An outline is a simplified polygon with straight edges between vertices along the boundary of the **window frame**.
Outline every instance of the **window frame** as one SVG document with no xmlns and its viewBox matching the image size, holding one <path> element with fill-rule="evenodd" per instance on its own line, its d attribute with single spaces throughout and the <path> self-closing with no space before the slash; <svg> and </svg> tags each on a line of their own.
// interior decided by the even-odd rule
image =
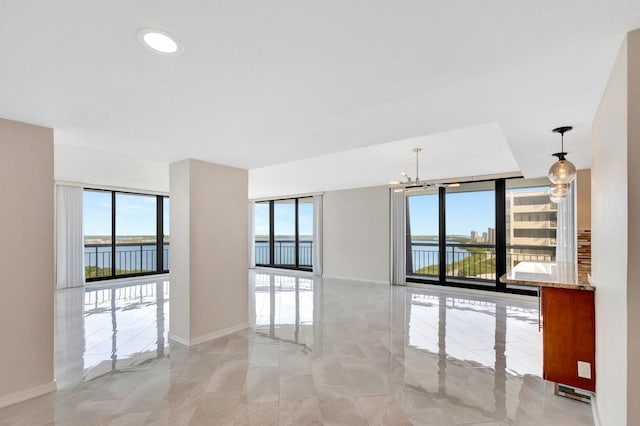
<svg viewBox="0 0 640 426">
<path fill-rule="evenodd" d="M 466 288 L 527 295 L 538 295 L 534 290 L 509 287 L 500 281 L 500 277 L 506 273 L 507 269 L 506 200 L 506 181 L 513 179 L 523 179 L 523 177 L 489 179 L 459 183 L 467 183 L 494 182 L 495 204 L 495 242 L 496 264 L 496 279 L 490 281 L 459 277 L 454 278 L 446 276 L 446 187 L 439 187 L 438 191 L 439 213 L 439 275 L 435 276 L 407 274 L 406 282 L 428 284 L 452 287 Z M 405 195 L 407 214 L 409 208 L 408 199 Z M 411 256 L 411 251 L 407 250 L 406 256 Z"/>
<path fill-rule="evenodd" d="M 163 256 L 164 250 L 164 199 L 171 199 L 168 195 L 141 193 L 131 191 L 115 190 L 87 187 L 83 187 L 83 193 L 86 191 L 110 193 L 111 199 L 111 245 L 110 274 L 101 276 L 91 277 L 85 277 L 85 282 L 93 282 L 125 278 L 155 275 L 169 273 L 169 269 L 164 267 L 164 260 Z M 116 238 L 116 194 L 122 194 L 138 196 L 154 197 L 156 205 L 156 269 L 151 271 L 123 274 L 116 274 L 116 249 L 117 245 Z M 83 234 L 83 258 L 86 246 Z"/>
<path fill-rule="evenodd" d="M 313 254 L 311 257 L 311 265 L 304 265 L 300 263 L 300 243 L 299 224 L 300 220 L 299 215 L 299 201 L 302 199 L 312 199 L 312 196 L 304 196 L 300 197 L 292 197 L 255 201 L 256 205 L 258 203 L 268 204 L 269 208 L 269 263 L 258 263 L 256 258 L 256 267 L 262 267 L 306 271 L 311 272 L 313 269 Z M 281 264 L 275 263 L 275 210 L 275 203 L 281 201 L 294 201 L 294 238 L 295 264 Z M 313 234 L 312 245 L 316 236 Z M 254 251 L 255 253 L 255 234 L 254 237 Z"/>
</svg>

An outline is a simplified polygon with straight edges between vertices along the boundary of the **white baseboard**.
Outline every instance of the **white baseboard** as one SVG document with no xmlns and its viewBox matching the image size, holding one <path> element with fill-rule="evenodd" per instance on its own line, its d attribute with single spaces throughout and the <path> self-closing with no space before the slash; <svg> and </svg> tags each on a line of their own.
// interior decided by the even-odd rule
<svg viewBox="0 0 640 426">
<path fill-rule="evenodd" d="M 599 414 L 596 396 L 595 392 L 591 394 L 591 399 L 592 415 L 594 423 L 594 426 L 601 426 L 602 424 Z"/>
<path fill-rule="evenodd" d="M 178 336 L 170 332 L 168 335 L 168 338 L 171 343 L 177 343 L 183 346 L 188 347 L 189 347 L 189 340 Z"/>
<path fill-rule="evenodd" d="M 44 384 L 40 385 L 24 390 L 7 395 L 0 398 L 0 408 L 15 404 L 23 401 L 43 395 L 57 390 L 56 382 L 51 382 Z"/>
<path fill-rule="evenodd" d="M 348 277 L 329 275 L 324 274 L 326 275 L 322 275 L 322 278 L 333 279 L 334 279 L 363 282 L 369 283 L 378 284 L 390 285 L 390 281 L 365 279 L 363 278 Z"/>
<path fill-rule="evenodd" d="M 249 328 L 249 322 L 238 324 L 233 326 L 191 339 L 186 339 L 175 335 L 169 332 L 169 340 L 188 347 L 194 346 L 208 341 L 214 340 L 239 331 Z"/>
</svg>

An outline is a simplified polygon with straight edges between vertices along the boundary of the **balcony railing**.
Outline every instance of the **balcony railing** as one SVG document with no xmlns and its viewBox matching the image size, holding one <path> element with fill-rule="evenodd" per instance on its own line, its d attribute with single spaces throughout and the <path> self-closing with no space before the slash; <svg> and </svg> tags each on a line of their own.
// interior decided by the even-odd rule
<svg viewBox="0 0 640 426">
<path fill-rule="evenodd" d="M 495 246 L 479 244 L 456 244 L 446 244 L 446 265 L 445 269 L 447 277 L 462 278 L 470 278 L 492 280 L 496 279 Z M 437 243 L 412 242 L 411 263 L 407 265 L 409 274 L 435 276 L 439 276 L 439 248 Z M 555 247 L 541 246 L 511 245 L 506 247 L 507 251 L 507 272 L 521 261 L 555 261 Z"/>
<path fill-rule="evenodd" d="M 274 265 L 280 265 L 284 266 L 291 265 L 295 265 L 295 241 L 291 240 L 277 239 L 274 242 Z M 312 249 L 313 242 L 308 240 L 300 240 L 298 248 L 298 265 L 304 267 L 312 267 L 313 252 Z M 263 240 L 255 240 L 255 262 L 259 265 L 267 265 L 271 264 L 270 259 L 269 241 Z"/>
<path fill-rule="evenodd" d="M 122 243 L 116 244 L 115 263 L 115 275 L 125 275 L 157 271 L 157 245 L 154 243 Z M 85 278 L 99 278 L 112 276 L 112 248 L 111 244 L 85 244 L 84 249 Z M 163 268 L 165 272 L 170 269 L 170 244 L 166 241 L 163 246 Z"/>
</svg>

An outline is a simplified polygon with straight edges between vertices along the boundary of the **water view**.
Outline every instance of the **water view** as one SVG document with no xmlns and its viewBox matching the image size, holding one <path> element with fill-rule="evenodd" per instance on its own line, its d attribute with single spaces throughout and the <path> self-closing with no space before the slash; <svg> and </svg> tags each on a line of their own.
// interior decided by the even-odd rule
<svg viewBox="0 0 640 426">
<path fill-rule="evenodd" d="M 274 264 L 279 265 L 295 265 L 295 238 L 291 237 L 286 238 L 276 238 L 274 241 Z M 298 252 L 299 266 L 312 266 L 312 250 L 313 240 L 300 238 Z M 269 243 L 268 239 L 264 238 L 255 241 L 255 262 L 259 265 L 268 265 L 270 259 Z"/>
</svg>

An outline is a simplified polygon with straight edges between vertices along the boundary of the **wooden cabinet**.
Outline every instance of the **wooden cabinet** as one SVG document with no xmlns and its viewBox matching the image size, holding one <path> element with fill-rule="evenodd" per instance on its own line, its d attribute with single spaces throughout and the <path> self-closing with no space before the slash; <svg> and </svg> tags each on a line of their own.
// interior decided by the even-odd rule
<svg viewBox="0 0 640 426">
<path fill-rule="evenodd" d="M 594 292 L 590 291 L 548 287 L 542 287 L 543 343 L 543 377 L 547 380 L 595 392 L 595 317 Z M 589 363 L 591 378 L 586 378 L 578 376 L 578 361 Z"/>
</svg>

